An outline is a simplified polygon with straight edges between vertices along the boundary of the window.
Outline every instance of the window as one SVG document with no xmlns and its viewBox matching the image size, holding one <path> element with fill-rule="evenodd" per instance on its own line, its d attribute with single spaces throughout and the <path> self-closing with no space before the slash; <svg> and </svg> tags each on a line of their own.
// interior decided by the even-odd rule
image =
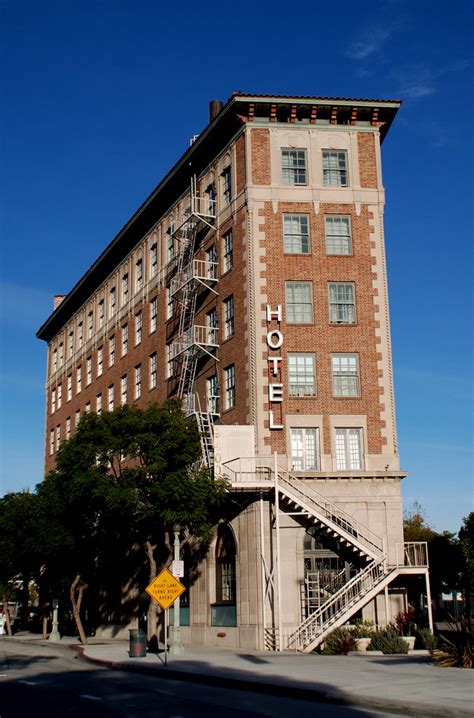
<svg viewBox="0 0 474 718">
<path fill-rule="evenodd" d="M 156 351 L 150 355 L 150 365 L 149 388 L 154 389 L 157 385 L 157 356 Z"/>
<path fill-rule="evenodd" d="M 141 396 L 141 364 L 137 364 L 134 369 L 134 398 L 138 400 Z"/>
<path fill-rule="evenodd" d="M 173 355 L 172 344 L 168 344 L 167 347 L 167 377 L 168 379 L 172 377 L 174 373 L 174 368 Z"/>
<path fill-rule="evenodd" d="M 61 427 L 59 424 L 56 428 L 56 451 L 58 451 L 60 447 L 61 441 Z"/>
<path fill-rule="evenodd" d="M 335 151 L 323 150 L 322 156 L 323 160 L 323 185 L 333 187 L 348 187 L 347 159 L 347 151 Z"/>
<path fill-rule="evenodd" d="M 125 273 L 122 277 L 122 291 L 121 306 L 123 306 L 127 303 L 129 294 L 129 277 L 128 273 Z"/>
<path fill-rule="evenodd" d="M 313 318 L 312 291 L 312 286 L 311 282 L 300 282 L 290 281 L 286 283 L 286 317 L 288 323 L 313 323 Z"/>
<path fill-rule="evenodd" d="M 92 338 L 93 334 L 93 312 L 92 310 L 88 313 L 87 322 L 87 337 L 88 339 Z"/>
<path fill-rule="evenodd" d="M 103 371 L 103 347 L 99 347 L 97 351 L 97 375 L 98 377 L 102 375 Z"/>
<path fill-rule="evenodd" d="M 126 355 L 128 350 L 128 324 L 126 324 L 122 326 L 122 334 L 121 353 L 122 357 Z"/>
<path fill-rule="evenodd" d="M 208 213 L 211 217 L 216 215 L 216 203 L 217 197 L 216 186 L 213 180 L 208 186 L 205 191 L 207 195 L 208 199 Z"/>
<path fill-rule="evenodd" d="M 326 253 L 329 255 L 352 255 L 352 244 L 350 218 L 349 216 L 335 215 L 325 215 L 325 222 Z"/>
<path fill-rule="evenodd" d="M 102 395 L 100 392 L 96 397 L 96 412 L 97 414 L 101 413 L 102 409 Z"/>
<path fill-rule="evenodd" d="M 121 377 L 120 389 L 121 405 L 125 405 L 127 403 L 127 399 L 128 381 L 127 376 L 126 374 Z"/>
<path fill-rule="evenodd" d="M 138 258 L 135 264 L 135 293 L 141 290 L 143 286 L 143 262 L 142 258 Z"/>
<path fill-rule="evenodd" d="M 208 312 L 206 316 L 206 323 L 208 328 L 211 329 L 216 329 L 218 326 L 218 321 L 217 312 L 216 308 L 214 308 Z"/>
<path fill-rule="evenodd" d="M 157 244 L 156 242 L 151 245 L 150 250 L 150 276 L 153 277 L 157 273 L 158 269 L 158 253 Z"/>
<path fill-rule="evenodd" d="M 115 286 L 110 288 L 109 295 L 109 316 L 111 317 L 115 314 L 116 308 L 116 290 Z"/>
<path fill-rule="evenodd" d="M 112 383 L 108 388 L 108 410 L 111 411 L 114 409 L 114 386 Z"/>
<path fill-rule="evenodd" d="M 86 385 L 90 385 L 92 381 L 92 357 L 88 357 L 86 360 Z"/>
<path fill-rule="evenodd" d="M 173 317 L 174 313 L 174 300 L 171 294 L 170 287 L 171 286 L 167 286 L 166 289 L 166 318 L 167 320 Z"/>
<path fill-rule="evenodd" d="M 98 327 L 101 328 L 103 327 L 105 316 L 104 301 L 105 300 L 101 299 L 98 304 Z"/>
<path fill-rule="evenodd" d="M 362 428 L 337 428 L 335 432 L 336 442 L 336 468 L 340 470 L 363 469 L 362 440 Z"/>
<path fill-rule="evenodd" d="M 55 413 L 56 409 L 56 390 L 54 387 L 51 392 L 51 414 Z"/>
<path fill-rule="evenodd" d="M 113 335 L 109 337 L 109 367 L 113 366 L 115 362 L 115 335 Z"/>
<path fill-rule="evenodd" d="M 150 333 L 156 331 L 157 327 L 157 299 L 155 296 L 150 302 Z"/>
<path fill-rule="evenodd" d="M 358 397 L 360 394 L 359 377 L 358 354 L 332 354 L 332 370 L 333 396 L 338 397 Z"/>
<path fill-rule="evenodd" d="M 66 419 L 66 440 L 69 440 L 71 436 L 71 419 L 72 418 L 68 417 Z"/>
<path fill-rule="evenodd" d="M 282 149 L 282 176 L 283 184 L 288 185 L 307 185 L 306 155 L 306 150 L 302 150 Z"/>
<path fill-rule="evenodd" d="M 91 412 L 91 403 L 90 401 L 86 403 L 85 408 L 85 413 L 88 414 Z"/>
<path fill-rule="evenodd" d="M 79 423 L 81 415 L 81 413 L 79 409 L 75 411 L 75 427 L 77 427 Z"/>
<path fill-rule="evenodd" d="M 207 409 L 209 413 L 214 414 L 220 414 L 219 397 L 220 399 L 219 392 L 218 379 L 217 375 L 211 375 L 207 380 Z"/>
<path fill-rule="evenodd" d="M 70 330 L 68 337 L 68 358 L 72 357 L 74 350 L 74 332 Z"/>
<path fill-rule="evenodd" d="M 231 166 L 229 165 L 225 167 L 222 173 L 222 181 L 223 203 L 224 207 L 230 204 L 232 197 L 232 187 Z"/>
<path fill-rule="evenodd" d="M 77 338 L 78 342 L 78 348 L 81 348 L 83 344 L 83 323 L 81 320 L 78 324 L 78 334 Z"/>
<path fill-rule="evenodd" d="M 211 625 L 216 626 L 236 626 L 236 552 L 235 541 L 231 529 L 227 526 L 220 526 L 216 546 L 215 555 L 216 577 L 216 602 L 211 608 Z"/>
<path fill-rule="evenodd" d="M 235 366 L 233 364 L 224 369 L 225 383 L 225 409 L 232 409 L 235 405 Z"/>
<path fill-rule="evenodd" d="M 291 428 L 291 452 L 292 470 L 297 471 L 302 471 L 319 470 L 319 440 L 317 428 Z"/>
<path fill-rule="evenodd" d="M 284 252 L 296 254 L 309 254 L 309 232 L 308 215 L 304 214 L 283 214 L 284 245 Z"/>
<path fill-rule="evenodd" d="M 49 451 L 50 455 L 53 455 L 54 454 L 55 442 L 55 433 L 54 429 L 51 429 L 50 432 L 50 442 Z"/>
<path fill-rule="evenodd" d="M 82 384 L 82 367 L 78 366 L 76 370 L 76 392 L 77 394 L 81 392 Z"/>
<path fill-rule="evenodd" d="M 315 360 L 315 355 L 308 353 L 301 353 L 299 354 L 288 354 L 289 391 L 290 396 L 316 396 L 316 391 Z"/>
<path fill-rule="evenodd" d="M 71 401 L 72 399 L 72 374 L 67 375 L 67 401 Z"/>
<path fill-rule="evenodd" d="M 63 365 L 64 361 L 64 349 L 62 341 L 59 345 L 58 356 L 58 364 L 60 368 Z"/>
<path fill-rule="evenodd" d="M 329 314 L 331 323 L 344 324 L 353 324 L 356 320 L 354 283 L 329 283 Z"/>
<path fill-rule="evenodd" d="M 223 271 L 224 273 L 230 270 L 233 266 L 233 235 L 232 230 L 225 233 L 223 238 L 224 242 L 223 253 Z"/>
<path fill-rule="evenodd" d="M 135 316 L 135 343 L 136 345 L 140 343 L 142 339 L 142 313 L 140 310 Z"/>
<path fill-rule="evenodd" d="M 174 257 L 175 252 L 174 243 L 174 223 L 171 223 L 166 231 L 168 236 L 167 237 L 167 262 L 171 261 Z"/>
<path fill-rule="evenodd" d="M 234 333 L 234 305 L 233 294 L 224 300 L 224 339 L 230 338 Z"/>
<path fill-rule="evenodd" d="M 57 388 L 57 407 L 58 411 L 61 407 L 62 405 L 62 384 L 59 384 Z"/>
<path fill-rule="evenodd" d="M 57 368 L 57 349 L 54 349 L 52 355 L 52 373 L 56 372 Z"/>
</svg>

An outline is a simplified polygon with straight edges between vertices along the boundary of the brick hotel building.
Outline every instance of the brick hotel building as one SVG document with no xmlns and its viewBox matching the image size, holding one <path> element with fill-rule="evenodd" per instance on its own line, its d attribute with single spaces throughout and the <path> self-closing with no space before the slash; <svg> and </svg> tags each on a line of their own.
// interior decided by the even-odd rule
<svg viewBox="0 0 474 718">
<path fill-rule="evenodd" d="M 228 478 L 231 491 L 245 493 L 244 509 L 229 522 L 220 524 L 197 581 L 191 586 L 181 611 L 184 641 L 243 647 L 312 650 L 337 626 L 360 614 L 383 626 L 404 606 L 410 574 L 424 575 L 429 604 L 426 557 L 423 545 L 403 544 L 401 482 L 406 474 L 400 470 L 396 436 L 383 225 L 384 197 L 380 148 L 401 103 L 397 101 L 233 94 L 226 104 L 211 102 L 211 121 L 67 296 L 56 297 L 54 311 L 37 333 L 48 345 L 46 447 L 46 472 L 53 467 L 59 444 L 71 436 L 83 412 L 106 411 L 125 403 L 143 406 L 175 395 L 183 399 L 183 410 L 199 423 L 204 463 Z"/>
</svg>

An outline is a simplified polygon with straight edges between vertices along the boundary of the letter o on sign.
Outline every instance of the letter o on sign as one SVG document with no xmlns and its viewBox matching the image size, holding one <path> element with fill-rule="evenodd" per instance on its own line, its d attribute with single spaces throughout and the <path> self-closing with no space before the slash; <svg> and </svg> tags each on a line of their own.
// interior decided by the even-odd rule
<svg viewBox="0 0 474 718">
<path fill-rule="evenodd" d="M 281 347 L 283 343 L 283 337 L 282 333 L 278 330 L 272 330 L 267 333 L 267 342 L 268 346 L 272 349 L 277 349 Z"/>
</svg>

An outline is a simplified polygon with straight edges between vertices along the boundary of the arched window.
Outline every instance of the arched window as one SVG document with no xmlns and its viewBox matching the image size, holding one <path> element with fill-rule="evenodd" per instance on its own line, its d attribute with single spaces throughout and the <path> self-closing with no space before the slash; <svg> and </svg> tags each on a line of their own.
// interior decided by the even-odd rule
<svg viewBox="0 0 474 718">
<path fill-rule="evenodd" d="M 222 526 L 219 530 L 216 544 L 215 555 L 216 597 L 215 604 L 211 607 L 212 623 L 213 626 L 236 626 L 236 549 L 234 537 L 232 532 L 228 526 Z"/>
</svg>

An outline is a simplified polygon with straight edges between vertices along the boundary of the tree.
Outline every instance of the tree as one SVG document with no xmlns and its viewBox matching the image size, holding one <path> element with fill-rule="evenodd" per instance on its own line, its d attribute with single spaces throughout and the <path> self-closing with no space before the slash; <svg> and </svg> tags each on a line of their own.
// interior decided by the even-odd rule
<svg viewBox="0 0 474 718">
<path fill-rule="evenodd" d="M 466 616 L 469 620 L 471 616 L 471 600 L 474 595 L 474 512 L 471 512 L 468 516 L 463 518 L 463 522 L 458 535 L 464 559 L 464 563 L 462 575 L 462 584 L 465 598 Z"/>
</svg>

